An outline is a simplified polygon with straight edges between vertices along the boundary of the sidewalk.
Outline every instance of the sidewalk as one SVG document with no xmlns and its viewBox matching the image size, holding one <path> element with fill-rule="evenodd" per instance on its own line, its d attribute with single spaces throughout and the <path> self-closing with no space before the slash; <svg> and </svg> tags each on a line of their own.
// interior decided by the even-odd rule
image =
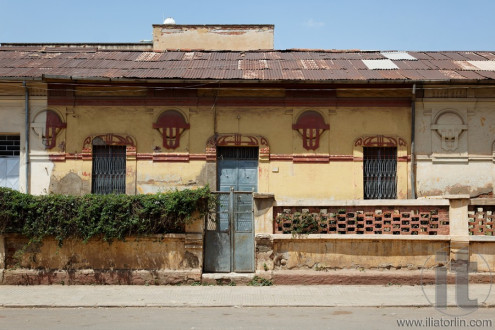
<svg viewBox="0 0 495 330">
<path fill-rule="evenodd" d="M 412 306 L 421 307 L 431 306 L 424 294 L 434 302 L 435 286 L 412 286 L 344 285 L 293 286 L 287 285 L 264 287 L 240 286 L 93 286 L 67 286 L 57 285 L 41 286 L 0 286 L 0 307 L 167 307 L 221 307 L 234 306 L 257 307 L 309 307 L 313 306 L 324 307 L 408 307 Z M 473 299 L 477 298 L 480 306 L 495 307 L 495 289 L 490 292 L 491 288 L 490 284 L 470 284 L 469 289 L 469 296 Z M 454 285 L 448 285 L 448 305 L 455 306 L 455 289 Z"/>
</svg>

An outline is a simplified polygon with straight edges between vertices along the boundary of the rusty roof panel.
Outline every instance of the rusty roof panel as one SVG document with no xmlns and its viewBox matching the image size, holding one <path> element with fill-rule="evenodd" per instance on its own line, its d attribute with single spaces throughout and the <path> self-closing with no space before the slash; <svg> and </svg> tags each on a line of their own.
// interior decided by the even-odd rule
<svg viewBox="0 0 495 330">
<path fill-rule="evenodd" d="M 397 65 L 399 69 L 404 70 L 415 70 L 420 69 L 424 70 L 431 69 L 431 64 L 429 65 L 425 64 L 430 62 L 426 61 L 404 61 L 394 60 L 393 62 Z"/>
<path fill-rule="evenodd" d="M 239 65 L 237 61 L 225 61 L 212 60 L 208 61 L 207 66 L 208 71 L 219 70 L 237 70 Z"/>
<path fill-rule="evenodd" d="M 450 58 L 442 53 L 440 52 L 428 52 L 428 57 L 429 55 L 432 59 L 439 60 L 450 60 Z"/>
<path fill-rule="evenodd" d="M 389 79 L 394 80 L 403 80 L 405 79 L 404 75 L 401 74 L 401 71 L 395 70 L 376 70 L 378 71 L 373 71 L 380 74 L 380 79 L 384 79 L 389 80 Z M 362 71 L 361 74 L 363 73 Z"/>
<path fill-rule="evenodd" d="M 265 71 L 265 75 L 266 79 L 271 80 L 276 80 L 280 79 L 281 76 L 282 78 L 282 70 L 280 69 L 271 69 Z"/>
<path fill-rule="evenodd" d="M 271 60 L 277 60 L 281 59 L 281 57 L 280 53 L 274 51 L 272 52 L 266 52 L 265 54 L 265 58 Z"/>
<path fill-rule="evenodd" d="M 464 60 L 469 60 L 469 58 L 463 55 L 463 52 L 457 52 L 451 51 L 449 52 L 444 52 L 442 53 L 450 59 L 453 60 L 463 61 Z"/>
<path fill-rule="evenodd" d="M 248 52 L 210 51 L 170 52 L 156 53 L 148 51 L 84 51 L 77 49 L 51 48 L 49 52 L 39 47 L 0 47 L 0 77 L 40 77 L 44 74 L 51 75 L 85 77 L 102 77 L 115 78 L 122 77 L 139 78 L 218 79 L 297 80 L 386 80 L 406 79 L 417 80 L 437 80 L 442 81 L 469 79 L 481 80 L 492 79 L 495 71 L 495 52 L 407 52 L 419 60 L 389 60 L 379 52 L 340 51 L 254 51 Z M 368 68 L 361 59 L 368 63 L 392 63 L 394 70 L 371 70 L 376 68 Z M 395 56 L 401 52 L 384 52 L 385 55 Z"/>
<path fill-rule="evenodd" d="M 377 80 L 384 79 L 384 77 L 381 73 L 380 71 L 384 71 L 386 70 L 360 70 L 359 73 L 364 79 L 369 80 Z M 386 71 L 391 71 L 392 70 L 388 70 Z"/>
<path fill-rule="evenodd" d="M 476 72 L 476 73 L 483 77 L 491 79 L 495 79 L 495 72 L 493 71 L 480 71 Z"/>
<path fill-rule="evenodd" d="M 441 72 L 437 70 L 417 70 L 419 74 L 420 74 L 425 77 L 426 80 L 450 80 L 450 78 Z"/>
<path fill-rule="evenodd" d="M 487 60 L 495 60 L 495 53 L 493 52 L 484 52 L 482 53 L 478 52 L 477 54 L 483 57 Z"/>
<path fill-rule="evenodd" d="M 364 70 L 347 69 L 348 70 L 336 70 L 332 72 L 336 78 L 332 78 L 334 79 L 351 80 L 365 80 L 365 78 L 359 73 Z"/>
<path fill-rule="evenodd" d="M 239 60 L 238 63 L 238 68 L 242 70 L 260 70 L 267 69 L 268 65 L 266 60 L 262 59 L 263 60 Z"/>
<path fill-rule="evenodd" d="M 418 70 L 400 70 L 399 73 L 408 79 L 418 81 L 423 80 L 426 78 L 418 72 L 420 71 Z"/>
<path fill-rule="evenodd" d="M 452 61 L 442 60 L 430 60 L 428 61 L 422 61 L 424 65 L 428 64 L 432 69 L 445 70 L 458 70 L 461 68 Z"/>
<path fill-rule="evenodd" d="M 282 70 L 282 77 L 283 79 L 292 80 L 304 80 L 304 76 L 301 70 Z"/>
<path fill-rule="evenodd" d="M 348 60 L 345 60 L 337 59 L 331 61 L 334 66 L 334 68 L 338 70 L 349 69 L 353 68 L 353 67 L 352 63 Z M 328 64 L 328 61 L 327 62 Z"/>
<path fill-rule="evenodd" d="M 463 76 L 459 73 L 457 71 L 451 70 L 440 70 L 441 73 L 450 79 L 464 79 L 464 76 Z"/>
<path fill-rule="evenodd" d="M 474 80 L 479 80 L 486 79 L 475 71 L 470 71 L 464 70 L 462 71 L 458 71 L 456 72 L 465 77 L 465 79 Z"/>
<path fill-rule="evenodd" d="M 281 60 L 280 63 L 282 69 L 285 70 L 299 69 L 299 63 L 295 60 Z"/>
<path fill-rule="evenodd" d="M 208 60 L 210 57 L 210 53 L 204 52 L 194 52 L 193 59 L 194 60 Z"/>
<path fill-rule="evenodd" d="M 264 71 L 262 70 L 243 70 L 243 79 L 248 79 L 263 80 L 264 78 Z"/>
<path fill-rule="evenodd" d="M 480 61 L 485 60 L 487 59 L 482 56 L 481 56 L 474 52 L 460 52 L 461 54 L 469 60 L 474 61 Z"/>
<path fill-rule="evenodd" d="M 320 68 L 318 64 L 315 60 L 311 59 L 307 59 L 303 60 L 299 60 L 299 62 L 303 69 L 308 70 L 320 70 Z"/>
<path fill-rule="evenodd" d="M 271 61 L 267 61 L 268 69 L 269 71 L 278 70 L 282 70 L 282 65 L 281 67 L 280 61 L 276 61 L 272 60 Z"/>
<path fill-rule="evenodd" d="M 328 79 L 328 75 L 325 71 L 321 70 L 303 70 L 302 73 L 305 79 L 312 80 L 324 80 Z"/>
</svg>

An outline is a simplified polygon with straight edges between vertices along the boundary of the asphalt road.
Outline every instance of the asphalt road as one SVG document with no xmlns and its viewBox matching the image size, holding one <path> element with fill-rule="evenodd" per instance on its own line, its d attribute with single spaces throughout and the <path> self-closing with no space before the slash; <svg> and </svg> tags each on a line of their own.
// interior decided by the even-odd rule
<svg viewBox="0 0 495 330">
<path fill-rule="evenodd" d="M 141 308 L 117 308 L 0 308 L 0 329 L 7 329 L 295 329 L 299 330 L 312 329 L 405 329 L 426 329 L 430 328 L 461 329 L 493 329 L 495 325 L 495 308 L 482 308 L 467 316 L 455 318 L 446 316 L 431 308 L 422 308 L 334 307 L 201 307 L 197 308 L 179 307 L 157 308 L 153 307 Z M 398 326 L 404 319 L 413 322 L 424 322 L 419 326 Z M 470 324 L 473 320 L 481 326 Z"/>
</svg>

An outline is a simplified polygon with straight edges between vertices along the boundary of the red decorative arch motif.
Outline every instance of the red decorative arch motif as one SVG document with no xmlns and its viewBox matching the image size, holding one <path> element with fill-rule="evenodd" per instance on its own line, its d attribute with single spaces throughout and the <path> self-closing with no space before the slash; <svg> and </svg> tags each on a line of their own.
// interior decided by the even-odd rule
<svg viewBox="0 0 495 330">
<path fill-rule="evenodd" d="M 131 136 L 124 136 L 118 135 L 111 133 L 107 133 L 109 134 L 105 134 L 99 135 L 86 137 L 83 144 L 83 153 L 87 152 L 91 152 L 93 143 L 97 139 L 104 145 L 115 145 L 126 146 L 127 152 L 136 152 L 136 144 L 134 140 Z"/>
<path fill-rule="evenodd" d="M 371 147 L 387 147 L 408 146 L 405 140 L 399 137 L 399 138 L 390 137 L 382 135 L 375 135 L 377 136 L 362 137 L 357 139 L 354 146 Z"/>
<path fill-rule="evenodd" d="M 251 147 L 259 146 L 259 156 L 260 160 L 269 160 L 270 151 L 268 142 L 266 138 L 262 136 L 249 135 L 245 135 L 234 133 L 230 134 L 219 134 L 212 136 L 207 140 L 206 149 L 206 158 L 208 161 L 212 161 L 216 160 L 217 146 L 253 146 Z"/>
</svg>

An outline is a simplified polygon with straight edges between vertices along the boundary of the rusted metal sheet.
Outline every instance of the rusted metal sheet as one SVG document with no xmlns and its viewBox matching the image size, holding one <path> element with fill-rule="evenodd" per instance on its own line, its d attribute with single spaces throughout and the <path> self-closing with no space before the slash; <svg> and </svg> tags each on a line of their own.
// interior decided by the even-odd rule
<svg viewBox="0 0 495 330">
<path fill-rule="evenodd" d="M 378 73 L 379 73 L 381 77 L 378 79 L 385 79 L 389 80 L 390 79 L 401 80 L 405 79 L 405 76 L 401 74 L 403 72 L 396 70 L 379 70 Z"/>
<path fill-rule="evenodd" d="M 434 69 L 439 70 L 458 70 L 459 68 L 453 61 L 439 60 L 431 60 L 426 62 L 432 65 L 430 66 Z"/>
<path fill-rule="evenodd" d="M 286 51 L 175 51 L 169 52 L 133 51 L 108 51 L 94 48 L 76 47 L 46 47 L 14 46 L 0 46 L 0 77 L 34 77 L 51 76 L 87 78 L 95 77 L 144 79 L 148 78 L 161 79 L 175 78 L 180 79 L 313 80 L 395 80 L 399 79 L 447 81 L 453 79 L 472 79 L 481 80 L 494 79 L 492 74 L 495 70 L 495 52 L 393 52 L 361 51 L 326 51 L 322 50 Z"/>
<path fill-rule="evenodd" d="M 440 72 L 451 79 L 464 79 L 464 76 L 463 76 L 457 72 L 452 70 L 441 70 Z"/>
<path fill-rule="evenodd" d="M 495 79 L 495 72 L 493 71 L 478 71 L 477 73 L 485 78 L 491 79 Z"/>
<path fill-rule="evenodd" d="M 459 74 L 465 77 L 465 79 L 472 80 L 481 80 L 485 79 L 485 77 L 480 75 L 481 72 L 469 71 L 466 70 L 462 71 L 457 71 Z"/>
</svg>

